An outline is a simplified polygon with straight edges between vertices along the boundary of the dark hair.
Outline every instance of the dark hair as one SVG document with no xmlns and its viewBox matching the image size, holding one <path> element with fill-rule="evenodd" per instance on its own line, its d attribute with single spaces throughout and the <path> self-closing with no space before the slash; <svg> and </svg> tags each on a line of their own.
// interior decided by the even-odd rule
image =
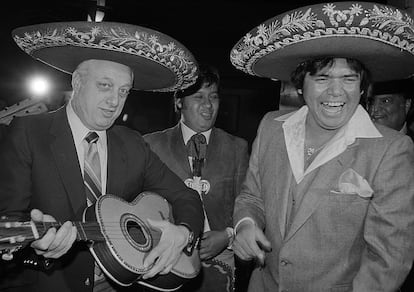
<svg viewBox="0 0 414 292">
<path fill-rule="evenodd" d="M 197 79 L 195 83 L 189 87 L 183 90 L 177 90 L 174 94 L 174 98 L 182 98 L 193 94 L 206 85 L 209 86 L 216 84 L 218 88 L 220 84 L 220 78 L 219 73 L 217 68 L 211 65 L 200 63 L 199 66 L 199 70 Z"/>
<path fill-rule="evenodd" d="M 291 75 L 291 81 L 296 88 L 297 89 L 302 89 L 303 85 L 304 79 L 307 73 L 314 75 L 321 70 L 326 67 L 333 67 L 335 57 L 324 57 L 322 58 L 317 58 L 308 60 L 301 63 L 297 66 L 295 71 Z M 368 92 L 368 88 L 370 84 L 370 73 L 361 62 L 355 59 L 351 58 L 345 58 L 350 68 L 356 72 L 361 75 L 361 84 L 360 86 L 364 93 L 361 97 L 361 101 L 365 101 Z"/>
</svg>

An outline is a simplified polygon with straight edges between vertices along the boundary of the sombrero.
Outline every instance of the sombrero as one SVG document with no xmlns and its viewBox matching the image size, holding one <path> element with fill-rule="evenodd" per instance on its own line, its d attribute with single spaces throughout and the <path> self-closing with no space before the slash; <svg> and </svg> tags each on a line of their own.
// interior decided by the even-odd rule
<svg viewBox="0 0 414 292">
<path fill-rule="evenodd" d="M 407 98 L 411 98 L 413 93 L 414 83 L 413 85 L 413 80 L 410 78 L 406 78 L 408 79 L 390 80 L 391 81 L 377 82 L 372 84 L 371 93 L 373 95 L 396 94 L 405 94 Z"/>
<path fill-rule="evenodd" d="M 358 59 L 370 70 L 374 81 L 380 81 L 406 78 L 414 73 L 414 24 L 410 16 L 397 8 L 388 5 L 366 2 L 334 2 L 310 5 L 287 12 L 267 20 L 246 34 L 233 48 L 230 55 L 231 62 L 236 68 L 253 75 L 286 81 L 290 80 L 290 75 L 300 63 L 311 58 L 326 57 L 346 57 Z"/>
<path fill-rule="evenodd" d="M 117 62 L 131 67 L 134 71 L 135 80 L 133 89 L 153 91 L 173 91 L 186 88 L 194 83 L 197 77 L 197 63 L 192 53 L 176 40 L 160 32 L 144 27 L 128 24 L 112 22 L 60 22 L 56 23 L 48 23 L 21 27 L 13 30 L 12 35 L 14 40 L 21 49 L 34 58 L 61 71 L 71 74 L 82 61 L 89 59 L 102 59 Z"/>
</svg>

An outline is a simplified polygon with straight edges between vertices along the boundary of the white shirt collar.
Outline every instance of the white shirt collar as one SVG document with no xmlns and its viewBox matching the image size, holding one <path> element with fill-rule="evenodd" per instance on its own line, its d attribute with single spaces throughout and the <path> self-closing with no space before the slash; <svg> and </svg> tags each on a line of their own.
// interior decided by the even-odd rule
<svg viewBox="0 0 414 292">
<path fill-rule="evenodd" d="M 84 172 L 84 165 L 85 149 L 83 141 L 87 134 L 91 131 L 85 126 L 77 115 L 74 111 L 70 100 L 67 105 L 66 108 L 67 117 L 74 141 L 78 159 L 79 165 L 81 169 L 82 175 Z M 94 131 L 98 134 L 99 138 L 97 142 L 97 147 L 100 158 L 101 168 L 101 181 L 102 193 L 106 195 L 107 169 L 107 138 L 106 131 Z"/>
<path fill-rule="evenodd" d="M 197 133 L 186 125 L 185 125 L 183 121 L 182 120 L 180 121 L 182 134 L 183 136 L 184 144 L 186 145 L 192 136 Z M 208 130 L 204 132 L 200 132 L 205 136 L 207 144 L 209 143 L 209 139 L 211 134 L 212 129 L 208 129 L 210 130 Z"/>
<path fill-rule="evenodd" d="M 69 124 L 72 131 L 72 134 L 74 139 L 75 145 L 80 145 L 86 136 L 91 130 L 86 127 L 82 122 L 75 112 L 72 106 L 72 98 L 67 104 L 66 108 Z M 105 130 L 103 131 L 95 131 L 98 135 L 99 137 L 98 144 L 106 145 L 106 132 Z"/>
<path fill-rule="evenodd" d="M 366 112 L 360 104 L 351 118 L 324 147 L 305 171 L 304 166 L 304 151 L 305 127 L 306 117 L 308 113 L 308 107 L 305 105 L 295 112 L 291 113 L 275 118 L 275 120 L 284 122 L 282 127 L 284 131 L 285 141 L 288 155 L 293 174 L 298 184 L 308 173 L 344 152 L 348 146 L 354 143 L 357 138 L 372 138 L 383 137 L 372 122 L 367 112 Z"/>
</svg>

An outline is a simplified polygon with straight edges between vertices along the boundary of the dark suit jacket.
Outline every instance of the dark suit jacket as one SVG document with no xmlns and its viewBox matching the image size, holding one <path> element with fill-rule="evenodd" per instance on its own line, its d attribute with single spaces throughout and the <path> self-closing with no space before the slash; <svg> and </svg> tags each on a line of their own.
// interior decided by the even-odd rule
<svg viewBox="0 0 414 292">
<path fill-rule="evenodd" d="M 18 118 L 12 122 L 8 138 L 2 145 L 0 153 L 0 213 L 27 212 L 35 208 L 53 216 L 58 221 L 80 221 L 82 213 L 86 205 L 83 180 L 65 108 L 52 113 Z M 172 206 L 176 223 L 184 222 L 190 225 L 196 234 L 201 232 L 203 223 L 202 206 L 197 193 L 187 188 L 177 176 L 169 170 L 149 148 L 138 133 L 122 126 L 114 126 L 107 130 L 108 144 L 108 170 L 107 193 L 119 196 L 130 202 L 142 191 L 152 191 L 164 196 Z M 14 286 L 13 291 L 92 291 L 92 285 L 85 285 L 88 279 L 93 282 L 94 261 L 84 244 L 76 243 L 69 252 L 55 263 L 52 269 L 46 272 L 23 268 L 16 264 L 14 272 L 9 269 L 0 275 L 0 288 Z"/>
<path fill-rule="evenodd" d="M 248 164 L 248 147 L 247 142 L 243 139 L 229 134 L 222 130 L 217 128 L 213 128 L 211 134 L 207 150 L 205 163 L 202 172 L 202 179 L 208 180 L 211 186 L 210 190 L 203 198 L 204 205 L 211 229 L 214 230 L 223 230 L 227 227 L 232 226 L 232 216 L 235 198 L 240 192 L 240 188 L 245 176 Z M 187 151 L 184 142 L 179 124 L 174 127 L 166 130 L 144 135 L 144 139 L 149 143 L 151 148 L 161 159 L 169 167 L 183 180 L 192 177 Z"/>
<path fill-rule="evenodd" d="M 7 133 L 8 125 L 4 124 L 0 124 L 0 142 L 4 139 Z"/>
</svg>

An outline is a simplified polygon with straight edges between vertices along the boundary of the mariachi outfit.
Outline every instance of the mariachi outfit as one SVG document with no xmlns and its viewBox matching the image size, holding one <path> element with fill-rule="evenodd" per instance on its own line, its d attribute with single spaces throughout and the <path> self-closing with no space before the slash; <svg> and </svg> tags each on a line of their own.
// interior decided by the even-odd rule
<svg viewBox="0 0 414 292">
<path fill-rule="evenodd" d="M 100 159 L 98 164 L 92 145 L 83 151 L 83 139 L 88 131 L 69 104 L 57 111 L 13 119 L 0 152 L 0 214 L 28 213 L 35 208 L 52 216 L 59 222 L 72 221 L 82 221 L 82 214 L 87 205 L 87 178 L 92 178 L 95 185 L 89 184 L 89 189 L 94 189 L 94 194 L 102 199 L 108 193 L 119 199 L 131 202 L 142 192 L 149 191 L 159 194 L 171 204 L 175 222 L 184 224 L 198 234 L 202 232 L 202 205 L 195 192 L 188 189 L 149 148 L 140 135 L 126 127 L 115 125 L 104 131 L 98 131 L 99 138 L 87 139 L 89 143 L 95 143 Z M 196 80 L 197 64 L 191 53 L 174 39 L 151 29 L 120 23 L 75 22 L 65 23 L 61 22 L 36 25 L 15 29 L 12 36 L 19 47 L 34 58 L 67 73 L 72 73 L 82 61 L 93 59 L 113 61 L 130 67 L 134 71 L 135 81 L 133 88 L 141 90 L 166 91 L 189 87 Z M 95 291 L 97 280 L 103 275 L 94 271 L 98 264 L 103 272 L 105 267 L 92 256 L 91 246 L 83 242 L 75 242 L 66 254 L 50 262 L 36 256 L 30 245 L 16 255 L 13 261 L 0 264 L 0 290 L 13 291 Z M 123 275 L 119 271 L 119 277 L 105 274 L 119 284 Z M 138 271 L 145 272 L 141 267 L 130 267 Z M 113 289 L 117 289 L 121 286 L 115 284 Z M 135 243 L 138 247 L 145 242 Z M 90 155 L 88 170 L 86 164 Z M 139 253 L 137 248 L 133 252 Z M 112 290 L 108 284 L 107 289 Z"/>
<path fill-rule="evenodd" d="M 414 145 L 407 136 L 382 126 L 374 126 L 367 112 L 359 105 L 351 117 L 321 149 L 305 152 L 306 122 L 309 109 L 306 105 L 296 111 L 288 113 L 279 111 L 267 113 L 261 121 L 251 152 L 249 166 L 241 193 L 236 199 L 234 216 L 237 242 L 237 228 L 241 222 L 249 221 L 263 231 L 273 248 L 265 254 L 264 266 L 253 269 L 248 292 L 279 291 L 311 292 L 332 291 L 397 291 L 412 266 L 414 255 Z M 397 8 L 381 4 L 355 1 L 322 3 L 295 9 L 269 19 L 242 37 L 231 51 L 231 62 L 237 68 L 250 74 L 289 82 L 291 73 L 305 61 L 321 58 L 352 58 L 360 61 L 371 73 L 374 81 L 406 78 L 414 74 L 414 34 L 411 17 Z M 327 92 L 329 100 L 344 99 Z"/>
<path fill-rule="evenodd" d="M 232 215 L 235 198 L 239 193 L 241 184 L 244 179 L 248 161 L 248 146 L 246 141 L 242 139 L 229 134 L 217 127 L 198 135 L 204 135 L 207 144 L 204 161 L 199 166 L 194 159 L 189 144 L 191 144 L 191 135 L 196 133 L 180 122 L 175 127 L 145 135 L 144 139 L 149 143 L 152 150 L 190 187 L 198 191 L 203 201 L 206 217 L 204 232 L 211 230 L 222 230 L 232 227 Z M 234 260 L 232 250 L 226 249 L 220 254 L 211 260 L 202 262 L 203 270 L 200 277 L 207 277 L 206 273 L 212 275 L 202 282 L 202 287 L 191 287 L 196 291 L 232 291 L 234 284 Z"/>
</svg>

